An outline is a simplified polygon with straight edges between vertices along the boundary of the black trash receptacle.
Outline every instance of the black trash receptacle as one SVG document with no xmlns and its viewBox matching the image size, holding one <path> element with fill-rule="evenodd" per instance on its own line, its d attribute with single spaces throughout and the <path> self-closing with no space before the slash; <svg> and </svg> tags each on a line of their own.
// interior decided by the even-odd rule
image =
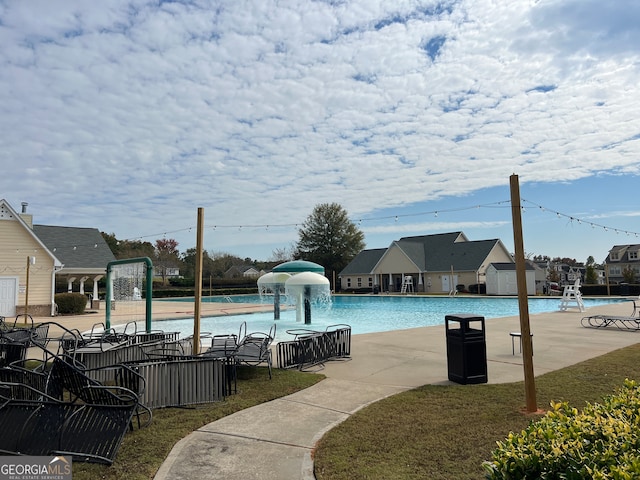
<svg viewBox="0 0 640 480">
<path fill-rule="evenodd" d="M 484 317 L 471 314 L 458 314 L 454 315 L 446 315 L 445 320 L 447 349 L 448 377 L 450 381 L 462 384 L 472 384 L 487 383 L 486 339 L 485 334 L 485 321 Z"/>
</svg>

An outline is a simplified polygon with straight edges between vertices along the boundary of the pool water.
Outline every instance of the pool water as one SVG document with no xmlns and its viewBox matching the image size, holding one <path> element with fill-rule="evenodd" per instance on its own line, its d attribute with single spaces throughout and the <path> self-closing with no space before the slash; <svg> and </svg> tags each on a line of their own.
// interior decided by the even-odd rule
<svg viewBox="0 0 640 480">
<path fill-rule="evenodd" d="M 397 330 L 445 324 L 445 315 L 466 313 L 482 316 L 488 319 L 519 315 L 518 299 L 514 297 L 465 297 L 361 295 L 340 295 L 332 297 L 331 304 L 313 304 L 311 308 L 311 325 L 304 325 L 304 315 L 301 322 L 296 321 L 297 313 L 294 305 L 290 305 L 283 297 L 280 319 L 275 321 L 277 328 L 276 341 L 291 339 L 290 335 L 286 334 L 286 330 L 304 328 L 323 330 L 328 326 L 338 324 L 346 324 L 351 326 L 353 334 L 359 334 Z M 274 315 L 272 311 L 266 313 L 258 313 L 201 318 L 201 331 L 216 334 L 237 333 L 242 322 L 247 322 L 247 332 L 268 332 L 274 322 Z M 155 321 L 153 328 L 181 332 L 181 337 L 193 334 L 193 319 L 188 319 Z M 529 314 L 534 314 L 559 310 L 560 296 L 528 299 Z M 242 295 L 230 297 L 204 297 L 203 302 L 221 302 L 273 304 L 272 297 L 261 298 L 257 295 Z M 622 298 L 585 298 L 585 308 L 628 300 Z M 193 297 L 180 300 L 193 302 Z"/>
</svg>

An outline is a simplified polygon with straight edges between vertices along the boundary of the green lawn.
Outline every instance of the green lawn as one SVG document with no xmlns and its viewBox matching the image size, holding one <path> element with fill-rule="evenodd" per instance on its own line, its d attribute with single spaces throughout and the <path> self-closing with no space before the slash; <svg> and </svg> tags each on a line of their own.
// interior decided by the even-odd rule
<svg viewBox="0 0 640 480">
<path fill-rule="evenodd" d="M 394 479 L 420 479 L 441 480 L 484 479 L 482 462 L 489 459 L 497 441 L 505 438 L 510 431 L 519 432 L 538 416 L 525 413 L 525 392 L 523 382 L 496 385 L 429 385 L 390 397 L 361 410 L 324 436 L 315 453 L 315 471 L 317 480 Z M 640 345 L 635 345 L 564 369 L 536 377 L 537 404 L 539 408 L 546 409 L 552 401 L 568 401 L 573 407 L 582 408 L 586 402 L 594 403 L 621 387 L 625 378 L 640 380 Z"/>
</svg>

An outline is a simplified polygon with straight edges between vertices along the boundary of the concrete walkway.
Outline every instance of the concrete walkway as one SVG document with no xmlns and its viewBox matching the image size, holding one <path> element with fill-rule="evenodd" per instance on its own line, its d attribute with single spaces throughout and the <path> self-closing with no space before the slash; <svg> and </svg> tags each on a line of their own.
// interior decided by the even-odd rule
<svg viewBox="0 0 640 480">
<path fill-rule="evenodd" d="M 449 384 L 444 325 L 381 333 L 354 335 L 352 339 L 351 361 L 328 362 L 322 372 L 327 378 L 312 387 L 288 396 L 238 412 L 202 427 L 177 443 L 155 476 L 155 480 L 173 480 L 203 478 L 286 480 L 314 479 L 311 456 L 314 446 L 324 433 L 366 405 L 391 395 L 426 384 Z M 591 308 L 587 312 L 569 311 L 531 315 L 530 322 L 533 341 L 535 375 L 543 374 L 639 342 L 638 333 L 608 329 L 597 330 L 581 327 L 580 320 L 583 316 L 604 313 L 614 315 L 630 315 L 634 309 L 631 301 Z M 520 331 L 519 317 L 486 320 L 488 383 L 503 383 L 523 380 L 522 359 L 517 341 L 513 355 L 510 333 Z M 192 305 L 178 302 L 153 302 L 154 319 L 193 317 Z M 54 320 L 82 331 L 90 329 L 93 323 L 104 321 L 104 312 L 80 317 L 59 317 Z M 253 305 L 205 304 L 202 316 L 256 311 Z M 112 325 L 145 318 L 136 304 L 134 312 L 126 312 L 126 306 L 118 305 L 117 315 L 111 317 Z"/>
</svg>

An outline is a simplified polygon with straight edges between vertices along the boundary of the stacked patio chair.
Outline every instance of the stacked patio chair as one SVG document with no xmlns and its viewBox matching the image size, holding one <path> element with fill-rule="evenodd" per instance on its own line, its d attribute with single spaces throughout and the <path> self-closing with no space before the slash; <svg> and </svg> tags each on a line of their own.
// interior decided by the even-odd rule
<svg viewBox="0 0 640 480">
<path fill-rule="evenodd" d="M 300 329 L 288 330 L 287 333 L 294 335 L 294 340 L 279 342 L 277 346 L 278 362 L 279 368 L 296 368 L 300 370 L 318 369 L 323 367 L 325 361 L 350 358 L 351 335 L 351 326 L 342 324 L 329 326 L 323 331 L 316 331 L 309 329 Z"/>
<path fill-rule="evenodd" d="M 34 325 L 33 318 L 29 315 L 20 314 L 16 318 L 11 326 L 4 317 L 0 317 L 0 367 L 25 358 L 28 348 L 36 344 L 46 346 L 48 334 L 48 325 Z M 25 317 L 26 325 L 30 322 L 30 326 L 21 327 L 18 321 L 21 317 Z"/>
<path fill-rule="evenodd" d="M 243 365 L 255 367 L 265 363 L 268 368 L 269 378 L 272 379 L 272 357 L 271 346 L 275 338 L 276 332 L 276 325 L 274 324 L 270 329 L 269 333 L 257 332 L 246 334 L 239 342 L 235 352 L 232 357 L 237 365 Z"/>
<path fill-rule="evenodd" d="M 38 372 L 32 377 L 23 376 L 22 380 L 29 381 L 37 380 L 37 385 L 0 380 L 0 430 L 4 433 L 0 438 L 0 451 L 5 454 L 18 455 L 72 455 L 74 460 L 112 464 L 126 432 L 133 428 L 133 416 L 141 414 L 138 396 L 133 390 L 115 385 L 107 386 L 90 378 L 72 358 L 55 356 L 49 370 Z M 4 378 L 8 377 L 8 372 L 16 367 L 5 367 Z M 45 378 L 43 389 L 37 388 Z M 14 378 L 20 380 L 20 372 Z"/>
</svg>

